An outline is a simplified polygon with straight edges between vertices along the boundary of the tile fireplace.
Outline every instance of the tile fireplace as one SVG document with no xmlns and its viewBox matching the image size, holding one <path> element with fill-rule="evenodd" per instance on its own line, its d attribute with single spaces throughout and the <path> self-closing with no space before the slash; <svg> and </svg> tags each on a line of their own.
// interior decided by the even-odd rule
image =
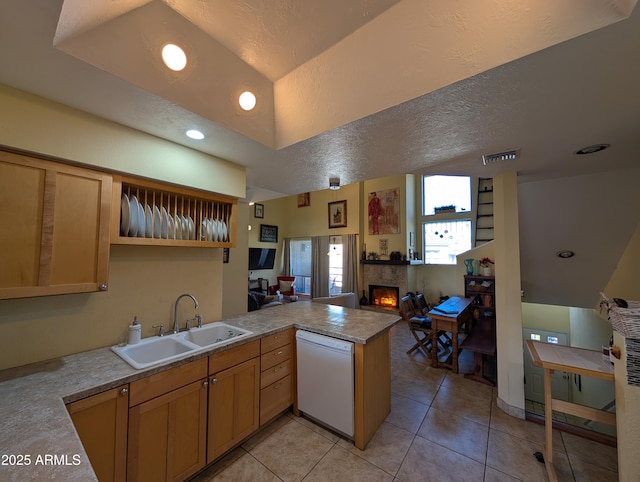
<svg viewBox="0 0 640 482">
<path fill-rule="evenodd" d="M 374 307 L 389 309 L 397 309 L 399 305 L 399 288 L 393 286 L 369 285 L 369 304 Z"/>
</svg>

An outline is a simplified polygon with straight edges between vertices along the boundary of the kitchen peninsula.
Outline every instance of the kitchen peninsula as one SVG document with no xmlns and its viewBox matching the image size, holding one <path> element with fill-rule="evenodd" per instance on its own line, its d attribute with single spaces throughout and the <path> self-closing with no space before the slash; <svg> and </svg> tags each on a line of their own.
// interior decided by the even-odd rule
<svg viewBox="0 0 640 482">
<path fill-rule="evenodd" d="M 338 306 L 300 302 L 232 317 L 222 321 L 252 331 L 253 335 L 228 346 L 198 353 L 169 364 L 136 371 L 112 352 L 108 347 L 6 370 L 0 372 L 0 422 L 2 437 L 0 441 L 0 479 L 8 481 L 59 479 L 69 481 L 88 481 L 96 478 L 66 408 L 66 404 L 121 386 L 243 344 L 249 343 L 291 328 L 296 328 L 355 342 L 355 446 L 363 449 L 390 411 L 390 371 L 389 330 L 399 319 L 398 315 L 348 309 Z"/>
</svg>

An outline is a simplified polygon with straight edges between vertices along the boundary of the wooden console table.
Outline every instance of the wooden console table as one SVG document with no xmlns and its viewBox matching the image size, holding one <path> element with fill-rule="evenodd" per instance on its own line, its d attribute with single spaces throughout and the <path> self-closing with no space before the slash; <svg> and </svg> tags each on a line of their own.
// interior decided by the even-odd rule
<svg viewBox="0 0 640 482">
<path fill-rule="evenodd" d="M 551 375 L 554 370 L 558 370 L 606 380 L 614 381 L 614 369 L 608 359 L 604 358 L 601 351 L 591 350 L 530 340 L 525 340 L 535 366 L 542 367 L 544 371 L 545 417 L 545 442 L 543 449 L 545 464 L 548 476 L 551 482 L 558 481 L 553 464 L 553 456 L 552 433 L 553 429 L 552 416 L 552 410 L 559 411 L 595 421 L 612 425 L 616 424 L 616 414 L 601 410 L 552 398 L 551 387 Z"/>
</svg>

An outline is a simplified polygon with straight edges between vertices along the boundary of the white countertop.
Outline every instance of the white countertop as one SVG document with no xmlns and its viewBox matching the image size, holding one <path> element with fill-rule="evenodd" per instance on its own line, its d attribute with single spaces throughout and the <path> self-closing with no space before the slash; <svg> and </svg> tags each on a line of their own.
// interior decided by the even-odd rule
<svg viewBox="0 0 640 482">
<path fill-rule="evenodd" d="M 68 482 L 97 480 L 92 469 L 66 409 L 65 404 L 194 360 L 282 330 L 294 327 L 358 343 L 365 344 L 394 325 L 399 319 L 399 315 L 347 309 L 339 306 L 302 302 L 297 302 L 235 316 L 221 321 L 254 332 L 252 336 L 221 348 L 201 352 L 167 364 L 140 370 L 133 369 L 107 347 L 37 363 L 0 371 L 0 481 L 52 480 L 56 479 Z M 56 464 L 52 465 L 50 456 L 57 456 Z M 16 465 L 21 458 L 24 465 Z M 30 459 L 27 466 L 26 455 Z"/>
</svg>

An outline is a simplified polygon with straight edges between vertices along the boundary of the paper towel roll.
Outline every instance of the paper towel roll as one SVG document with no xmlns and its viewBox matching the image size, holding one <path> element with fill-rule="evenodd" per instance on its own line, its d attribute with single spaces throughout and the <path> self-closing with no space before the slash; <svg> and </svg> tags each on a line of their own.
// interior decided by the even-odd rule
<svg viewBox="0 0 640 482">
<path fill-rule="evenodd" d="M 129 328 L 128 344 L 136 344 L 140 342 L 141 338 L 141 327 L 140 323 L 135 325 L 130 325 Z"/>
</svg>

